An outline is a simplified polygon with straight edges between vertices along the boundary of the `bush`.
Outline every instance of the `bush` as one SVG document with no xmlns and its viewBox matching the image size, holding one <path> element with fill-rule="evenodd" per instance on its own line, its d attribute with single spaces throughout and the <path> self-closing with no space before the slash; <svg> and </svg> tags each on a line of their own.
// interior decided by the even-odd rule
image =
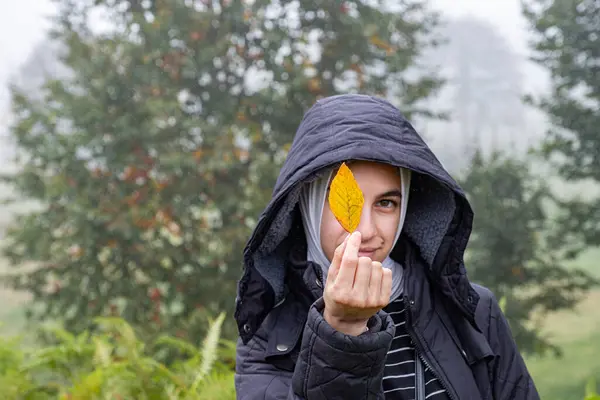
<svg viewBox="0 0 600 400">
<path fill-rule="evenodd" d="M 224 315 L 222 314 L 212 322 L 202 345 L 197 347 L 190 343 L 170 336 L 162 336 L 149 345 L 140 339 L 131 326 L 121 319 L 103 318 L 96 320 L 96 330 L 74 335 L 61 328 L 44 328 L 44 332 L 53 338 L 53 344 L 27 350 L 19 338 L 0 338 L 0 385 L 4 399 L 62 399 L 83 400 L 106 399 L 235 399 L 232 362 L 235 352 L 235 344 L 220 338 Z"/>
</svg>

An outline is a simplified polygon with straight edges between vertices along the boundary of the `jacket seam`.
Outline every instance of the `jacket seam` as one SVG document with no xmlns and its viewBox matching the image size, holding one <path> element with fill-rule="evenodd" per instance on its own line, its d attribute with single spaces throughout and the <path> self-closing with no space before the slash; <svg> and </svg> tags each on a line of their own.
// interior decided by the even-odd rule
<svg viewBox="0 0 600 400">
<path fill-rule="evenodd" d="M 242 360 L 240 367 L 240 371 L 243 371 L 245 368 L 245 366 L 249 366 L 249 361 L 250 355 L 254 353 L 258 345 L 257 340 L 254 340 L 254 343 L 250 343 L 242 345 L 242 348 L 246 348 L 246 357 L 243 357 Z M 241 375 L 248 375 L 245 373 L 241 373 Z"/>
<path fill-rule="evenodd" d="M 272 378 L 266 386 L 264 394 L 263 400 L 267 400 L 267 394 L 269 391 L 269 389 L 270 387 L 277 377 L 278 376 L 273 376 Z"/>
<path fill-rule="evenodd" d="M 307 396 L 308 394 L 308 386 L 309 372 L 311 368 L 311 365 L 312 355 L 316 340 L 317 336 L 317 334 L 313 329 L 313 333 L 311 339 L 309 343 L 308 355 L 308 359 L 306 361 L 307 367 L 304 376 L 304 392 Z M 318 323 L 317 321 L 317 328 L 318 328 L 321 322 L 320 320 Z M 309 328 L 310 330 L 310 325 Z"/>
<path fill-rule="evenodd" d="M 494 376 L 497 380 L 514 385 L 517 388 L 521 390 L 527 391 L 529 386 L 529 381 L 531 380 L 531 376 L 528 374 L 523 374 L 526 379 L 527 383 L 520 383 L 516 381 L 510 380 L 502 376 L 496 372 Z M 493 306 L 493 297 L 490 297 L 489 302 L 489 308 L 490 322 L 488 325 L 488 337 L 489 337 L 491 326 L 491 319 L 498 320 L 499 318 L 498 316 L 493 314 L 492 310 Z"/>
<path fill-rule="evenodd" d="M 365 398 L 368 399 L 370 384 L 373 378 L 373 369 L 374 365 L 372 364 L 369 370 L 369 374 L 366 381 L 365 394 Z"/>
<path fill-rule="evenodd" d="M 491 295 L 488 301 L 488 316 L 489 314 L 487 331 L 488 341 L 491 336 L 491 323 L 493 318 L 496 318 L 493 316 L 492 309 L 493 297 L 492 299 Z"/>
<path fill-rule="evenodd" d="M 493 298 L 491 295 L 488 300 L 488 315 L 487 338 L 488 342 L 490 342 L 491 336 L 491 325 L 493 316 L 492 312 L 492 308 Z M 488 379 L 490 379 L 490 383 L 494 381 L 494 375 L 493 368 L 488 368 Z M 495 355 L 495 350 L 494 353 Z"/>
<path fill-rule="evenodd" d="M 527 373 L 526 375 L 522 375 L 526 378 L 527 383 L 526 384 L 517 382 L 506 378 L 501 377 L 498 375 L 496 376 L 498 380 L 511 384 L 518 388 L 523 390 L 527 390 L 529 386 L 530 377 Z"/>
</svg>

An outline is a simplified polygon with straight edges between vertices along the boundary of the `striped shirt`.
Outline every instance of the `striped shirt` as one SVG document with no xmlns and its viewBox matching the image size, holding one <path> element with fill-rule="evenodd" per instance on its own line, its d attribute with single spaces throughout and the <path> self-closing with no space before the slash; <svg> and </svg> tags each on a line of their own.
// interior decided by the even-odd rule
<svg viewBox="0 0 600 400">
<path fill-rule="evenodd" d="M 384 370 L 383 387 L 386 399 L 417 400 L 423 399 L 432 400 L 449 400 L 448 395 L 437 378 L 429 368 L 421 362 L 406 328 L 404 300 L 401 298 L 391 303 L 384 309 L 392 318 L 396 327 L 396 332 L 390 349 L 388 353 Z M 418 395 L 417 388 L 422 388 L 424 384 L 425 393 Z"/>
</svg>

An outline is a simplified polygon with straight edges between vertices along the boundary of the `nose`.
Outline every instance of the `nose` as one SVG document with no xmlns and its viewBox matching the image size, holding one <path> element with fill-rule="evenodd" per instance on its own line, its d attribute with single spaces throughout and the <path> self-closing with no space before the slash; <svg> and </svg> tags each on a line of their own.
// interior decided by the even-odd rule
<svg viewBox="0 0 600 400">
<path fill-rule="evenodd" d="M 362 238 L 362 242 L 368 242 L 372 238 L 376 236 L 377 231 L 374 219 L 372 215 L 370 210 L 366 207 L 364 207 L 362 212 L 360 221 L 357 229 L 361 234 Z"/>
</svg>

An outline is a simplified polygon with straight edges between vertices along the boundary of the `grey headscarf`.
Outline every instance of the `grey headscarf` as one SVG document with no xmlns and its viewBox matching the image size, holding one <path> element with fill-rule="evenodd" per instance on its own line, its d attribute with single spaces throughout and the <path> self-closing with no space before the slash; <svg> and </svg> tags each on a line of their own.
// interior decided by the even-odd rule
<svg viewBox="0 0 600 400">
<path fill-rule="evenodd" d="M 316 263 L 322 268 L 324 279 L 326 279 L 330 263 L 321 246 L 320 229 L 327 191 L 332 176 L 333 170 L 329 170 L 319 178 L 307 184 L 302 190 L 300 197 L 300 204 L 303 223 L 307 241 L 307 260 Z M 402 197 L 401 202 L 401 213 L 398 227 L 395 235 L 394 244 L 400 236 L 404 223 L 408 202 L 411 175 L 410 170 L 406 169 L 400 168 Z M 383 267 L 387 268 L 392 270 L 392 292 L 390 300 L 391 301 L 397 298 L 402 294 L 403 286 L 403 269 L 401 265 L 392 259 L 388 255 L 382 263 Z"/>
</svg>

